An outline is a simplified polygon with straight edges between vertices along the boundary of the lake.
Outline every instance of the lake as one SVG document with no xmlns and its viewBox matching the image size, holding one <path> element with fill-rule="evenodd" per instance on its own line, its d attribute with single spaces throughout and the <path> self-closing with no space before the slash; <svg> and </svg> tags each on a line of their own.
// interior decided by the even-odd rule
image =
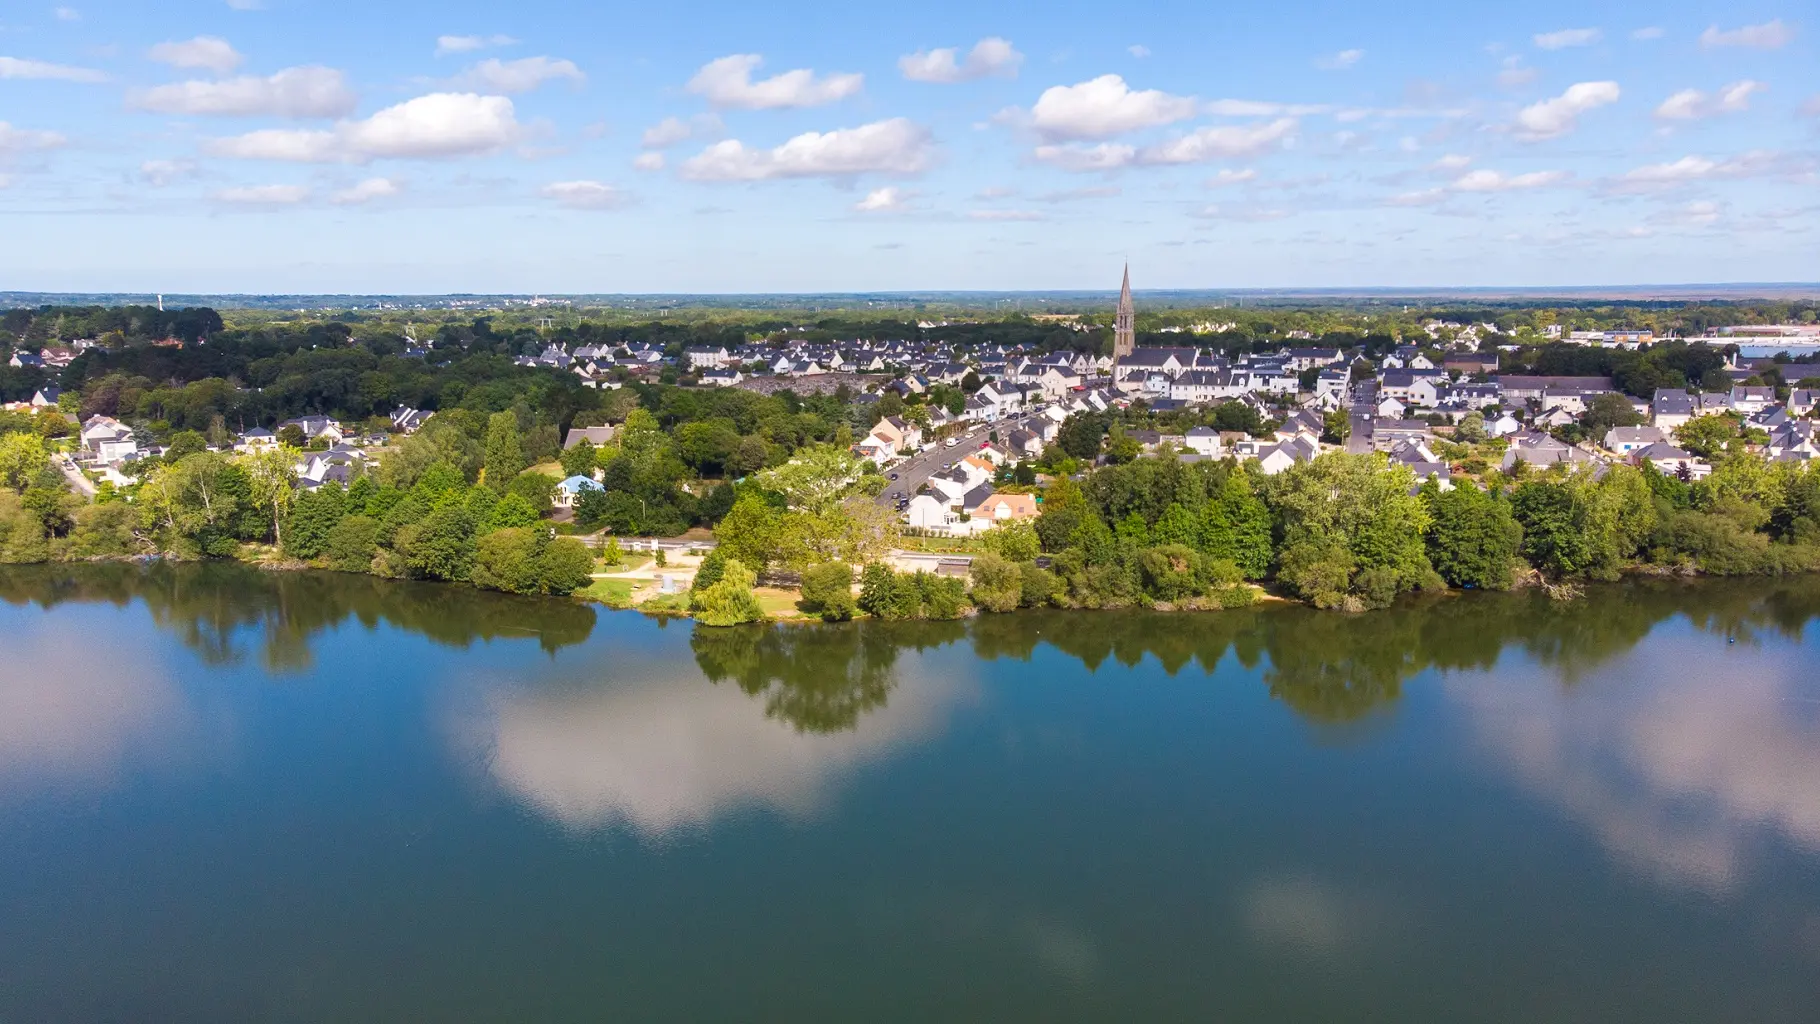
<svg viewBox="0 0 1820 1024">
<path fill-rule="evenodd" d="M 1029 613 L 952 623 L 709 629 L 573 604 L 334 574 L 263 573 L 229 565 L 0 568 L 0 1021 L 1751 1021 L 1815 1021 L 1820 998 L 1820 579 L 1649 582 L 1595 589 L 1569 605 L 1532 595 L 1454 595 L 1355 617 L 1288 606 L 1213 614 Z"/>
</svg>

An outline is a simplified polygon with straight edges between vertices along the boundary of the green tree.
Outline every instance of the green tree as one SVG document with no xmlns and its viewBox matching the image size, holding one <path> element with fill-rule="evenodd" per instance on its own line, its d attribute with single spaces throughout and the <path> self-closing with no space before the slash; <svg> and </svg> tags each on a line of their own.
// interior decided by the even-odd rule
<svg viewBox="0 0 1820 1024">
<path fill-rule="evenodd" d="M 406 565 L 413 575 L 436 580 L 463 581 L 468 578 L 476 556 L 475 523 L 465 505 L 450 503 L 435 509 L 419 522 L 400 530 L 394 546 L 404 557 Z"/>
<path fill-rule="evenodd" d="M 597 466 L 597 448 L 591 441 L 584 438 L 575 445 L 563 451 L 560 457 L 560 463 L 566 476 L 591 476 Z"/>
<path fill-rule="evenodd" d="M 1035 560 L 1041 549 L 1041 541 L 1032 523 L 1020 520 L 1012 520 L 999 523 L 981 535 L 982 546 L 1009 562 L 1018 563 Z"/>
<path fill-rule="evenodd" d="M 698 622 L 706 626 L 724 627 L 759 621 L 765 616 L 752 588 L 756 580 L 755 574 L 736 559 L 727 559 L 721 580 L 691 595 L 691 609 Z"/>
<path fill-rule="evenodd" d="M 1089 462 L 1097 458 L 1104 438 L 1108 429 L 1108 422 L 1103 415 L 1088 413 L 1077 413 L 1064 420 L 1057 434 L 1056 445 L 1066 455 Z"/>
<path fill-rule="evenodd" d="M 1429 558 L 1445 582 L 1456 587 L 1483 589 L 1509 589 L 1522 533 L 1509 504 L 1470 485 L 1443 492 L 1433 480 L 1424 486 L 1423 495 L 1430 507 L 1432 523 L 1428 540 Z"/>
<path fill-rule="evenodd" d="M 898 576 L 887 566 L 877 562 L 864 566 L 861 575 L 861 591 L 858 601 L 858 607 L 872 617 L 884 619 L 897 617 L 894 613 L 898 603 Z"/>
<path fill-rule="evenodd" d="M 1487 435 L 1484 415 L 1480 412 L 1474 411 L 1466 414 L 1459 422 L 1456 427 L 1454 437 L 1461 442 L 1471 444 L 1484 441 Z"/>
<path fill-rule="evenodd" d="M 1694 454 L 1707 459 L 1721 455 L 1730 441 L 1741 435 L 1741 422 L 1735 415 L 1722 414 L 1695 417 L 1675 428 L 1674 435 L 1681 445 Z"/>
<path fill-rule="evenodd" d="M 824 621 L 835 622 L 851 619 L 857 607 L 852 591 L 853 573 L 851 566 L 843 562 L 828 562 L 808 568 L 802 575 L 801 588 L 801 606 L 803 611 L 819 615 Z"/>
<path fill-rule="evenodd" d="M 970 570 L 972 601 L 981 608 L 993 612 L 1007 612 L 1017 609 L 1022 602 L 1023 592 L 1022 574 L 1017 564 L 998 554 L 989 552 L 973 558 Z"/>
<path fill-rule="evenodd" d="M 719 551 L 761 573 L 776 555 L 782 532 L 782 517 L 778 510 L 759 494 L 749 493 L 739 499 L 714 530 Z"/>
<path fill-rule="evenodd" d="M 537 509 L 519 493 L 509 492 L 494 504 L 484 521 L 484 531 L 512 528 L 529 528 L 538 524 L 540 517 Z"/>
<path fill-rule="evenodd" d="M 1581 421 L 1588 437 L 1601 444 L 1609 430 L 1615 427 L 1628 427 L 1640 425 L 1644 420 L 1626 396 L 1615 394 L 1597 395 L 1588 403 Z"/>
<path fill-rule="evenodd" d="M 1521 552 L 1531 565 L 1553 577 L 1579 576 L 1589 564 L 1586 541 L 1576 520 L 1574 494 L 1565 484 L 1545 481 L 1529 481 L 1518 486 L 1510 497 L 1513 513 L 1522 530 Z"/>
<path fill-rule="evenodd" d="M 322 554 L 331 569 L 344 572 L 367 572 L 371 570 L 377 547 L 379 521 L 367 515 L 353 515 L 340 519 L 325 537 Z"/>
<path fill-rule="evenodd" d="M 802 449 L 787 463 L 760 474 L 759 480 L 766 488 L 782 493 L 791 509 L 821 515 L 835 508 L 860 479 L 863 471 L 862 460 L 848 451 L 829 444 L 815 444 Z"/>
<path fill-rule="evenodd" d="M 269 517 L 273 541 L 283 548 L 285 540 L 282 525 L 290 512 L 297 495 L 295 466 L 298 458 L 296 450 L 281 445 L 245 455 L 240 463 L 249 478 L 253 507 Z"/>
<path fill-rule="evenodd" d="M 488 486 L 497 492 L 503 492 L 512 479 L 525 469 L 526 461 L 517 416 L 510 412 L 494 413 L 488 420 L 483 450 L 483 460 Z"/>
<path fill-rule="evenodd" d="M 17 491 L 23 491 L 49 464 L 49 457 L 41 437 L 33 433 L 8 433 L 0 436 L 0 484 Z"/>
</svg>

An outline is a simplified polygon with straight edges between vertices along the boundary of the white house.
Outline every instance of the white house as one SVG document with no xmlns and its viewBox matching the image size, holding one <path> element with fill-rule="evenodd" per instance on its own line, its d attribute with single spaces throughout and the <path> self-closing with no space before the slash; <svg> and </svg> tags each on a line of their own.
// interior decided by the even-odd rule
<svg viewBox="0 0 1820 1024">
<path fill-rule="evenodd" d="M 1608 450 L 1628 457 L 1636 452 L 1667 440 L 1666 432 L 1662 428 L 1653 426 L 1637 426 L 1635 427 L 1613 427 L 1609 429 L 1603 440 L 1604 447 Z"/>
<path fill-rule="evenodd" d="M 929 494 L 919 494 L 911 499 L 906 510 L 907 524 L 914 528 L 930 530 L 948 530 L 957 518 L 945 502 Z"/>
<path fill-rule="evenodd" d="M 554 506 L 561 508 L 573 508 L 583 492 L 604 490 L 603 485 L 589 477 L 577 475 L 563 480 L 557 484 L 553 496 Z"/>
<path fill-rule="evenodd" d="M 1211 458 L 1220 458 L 1223 454 L 1223 445 L 1219 431 L 1208 427 L 1195 427 L 1186 432 L 1184 440 L 1185 446 L 1195 453 Z"/>
</svg>

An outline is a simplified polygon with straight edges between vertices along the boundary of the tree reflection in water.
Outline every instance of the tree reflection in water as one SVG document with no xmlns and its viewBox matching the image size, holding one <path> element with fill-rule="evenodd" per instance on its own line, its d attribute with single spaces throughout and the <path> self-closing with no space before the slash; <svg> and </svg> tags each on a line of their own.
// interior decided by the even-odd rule
<svg viewBox="0 0 1820 1024">
<path fill-rule="evenodd" d="M 1205 613 L 1089 612 L 1046 611 L 980 616 L 968 621 L 693 628 L 690 643 L 697 665 L 713 683 L 729 682 L 763 701 L 766 715 L 810 734 L 849 730 L 890 698 L 898 653 L 969 641 L 980 658 L 1028 660 L 1045 643 L 1096 671 L 1109 660 L 1131 668 L 1150 656 L 1172 677 L 1192 665 L 1209 674 L 1227 657 L 1260 676 L 1272 696 L 1314 723 L 1343 723 L 1360 719 L 1396 701 L 1406 681 L 1427 670 L 1489 670 L 1509 647 L 1570 683 L 1634 646 L 1665 620 L 1681 614 L 1699 630 L 1750 642 L 1760 630 L 1796 638 L 1820 609 L 1820 576 L 1771 579 L 1637 581 L 1590 589 L 1583 600 L 1557 603 L 1537 593 L 1455 595 L 1408 601 L 1391 610 L 1353 615 L 1288 606 Z M 322 572 L 262 572 L 230 563 L 27 566 L 0 568 L 0 600 L 51 607 L 67 601 L 145 602 L 157 622 L 213 664 L 244 659 L 243 634 L 257 632 L 263 664 L 275 671 L 304 668 L 317 635 L 352 617 L 370 628 L 382 622 L 457 647 L 495 638 L 535 636 L 547 652 L 583 642 L 597 623 L 593 606 L 568 600 L 513 597 L 458 587 Z"/>
<path fill-rule="evenodd" d="M 0 601 L 51 608 L 66 602 L 107 602 L 122 607 L 141 600 L 159 627 L 175 635 L 209 665 L 237 664 L 246 658 L 245 637 L 256 635 L 262 665 L 270 671 L 300 671 L 312 665 L 311 645 L 319 634 L 353 617 L 369 629 L 383 623 L 456 648 L 499 638 L 535 636 L 548 653 L 586 640 L 597 620 L 591 605 L 560 599 L 528 599 L 442 584 L 391 581 L 365 575 L 319 572 L 267 572 L 232 563 L 168 564 L 99 563 L 0 567 Z"/>
</svg>

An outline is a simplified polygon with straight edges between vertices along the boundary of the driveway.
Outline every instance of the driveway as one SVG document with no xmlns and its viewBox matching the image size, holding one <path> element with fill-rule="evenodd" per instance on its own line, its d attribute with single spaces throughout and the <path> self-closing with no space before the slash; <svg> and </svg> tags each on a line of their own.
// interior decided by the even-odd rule
<svg viewBox="0 0 1820 1024">
<path fill-rule="evenodd" d="M 53 457 L 52 461 L 77 493 L 91 500 L 96 496 L 97 488 L 75 465 L 67 455 L 60 454 Z"/>
<path fill-rule="evenodd" d="M 967 456 L 976 452 L 994 430 L 998 431 L 1001 438 L 1024 424 L 1029 417 L 1018 416 L 992 424 L 979 425 L 964 434 L 956 435 L 961 442 L 951 449 L 938 442 L 933 449 L 918 454 L 885 470 L 886 474 L 897 473 L 898 479 L 890 480 L 885 490 L 876 500 L 879 505 L 890 508 L 895 506 L 894 493 L 912 498 L 929 477 L 956 464 Z"/>
</svg>

